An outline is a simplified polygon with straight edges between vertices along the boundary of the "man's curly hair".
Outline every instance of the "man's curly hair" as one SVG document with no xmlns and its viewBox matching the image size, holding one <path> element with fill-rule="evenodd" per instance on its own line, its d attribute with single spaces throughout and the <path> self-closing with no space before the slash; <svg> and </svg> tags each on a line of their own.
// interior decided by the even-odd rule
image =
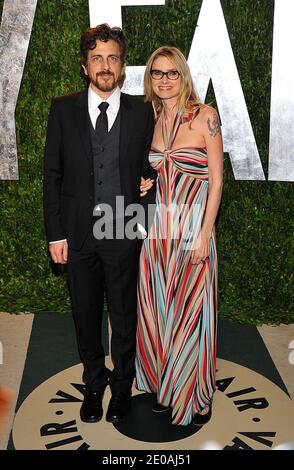
<svg viewBox="0 0 294 470">
<path fill-rule="evenodd" d="M 104 23 L 93 28 L 89 28 L 82 34 L 80 42 L 80 46 L 81 64 L 85 66 L 87 64 L 88 56 L 88 51 L 95 49 L 97 40 L 104 42 L 111 40 L 115 41 L 119 45 L 120 51 L 120 58 L 123 65 L 126 62 L 127 44 L 126 38 L 121 28 L 117 27 L 113 27 L 111 28 L 108 24 Z"/>
</svg>

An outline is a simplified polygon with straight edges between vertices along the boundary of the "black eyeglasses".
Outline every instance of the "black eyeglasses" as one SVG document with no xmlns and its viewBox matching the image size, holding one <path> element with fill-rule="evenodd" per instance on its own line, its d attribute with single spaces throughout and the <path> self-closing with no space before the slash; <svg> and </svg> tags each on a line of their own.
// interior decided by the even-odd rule
<svg viewBox="0 0 294 470">
<path fill-rule="evenodd" d="M 162 70 L 156 70 L 154 69 L 150 71 L 150 73 L 151 77 L 156 80 L 160 80 L 161 79 L 166 75 L 169 80 L 176 80 L 179 78 L 180 74 L 177 70 L 170 70 L 166 72 L 160 71 Z"/>
</svg>

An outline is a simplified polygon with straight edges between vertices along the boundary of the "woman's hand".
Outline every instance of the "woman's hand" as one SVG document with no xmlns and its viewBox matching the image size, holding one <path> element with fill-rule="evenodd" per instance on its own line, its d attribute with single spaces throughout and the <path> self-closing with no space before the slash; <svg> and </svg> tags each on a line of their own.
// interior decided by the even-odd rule
<svg viewBox="0 0 294 470">
<path fill-rule="evenodd" d="M 140 193 L 140 197 L 142 197 L 146 195 L 149 190 L 153 186 L 154 182 L 154 180 L 150 178 L 146 179 L 146 180 L 142 177 L 141 176 Z"/>
<path fill-rule="evenodd" d="M 210 237 L 206 235 L 200 233 L 200 234 L 196 241 L 195 245 L 195 249 L 191 251 L 191 263 L 194 264 L 199 264 L 204 261 L 208 256 L 209 258 L 209 247 Z"/>
</svg>

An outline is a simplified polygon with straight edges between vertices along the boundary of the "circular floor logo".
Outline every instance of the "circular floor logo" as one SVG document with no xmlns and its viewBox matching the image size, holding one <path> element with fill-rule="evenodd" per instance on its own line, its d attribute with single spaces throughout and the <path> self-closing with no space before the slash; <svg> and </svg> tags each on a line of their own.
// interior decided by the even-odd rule
<svg viewBox="0 0 294 470">
<path fill-rule="evenodd" d="M 212 418 L 209 423 L 201 428 L 190 425 L 186 427 L 170 425 L 170 414 L 154 414 L 151 410 L 152 396 L 135 391 L 132 400 L 132 408 L 130 414 L 120 423 L 115 426 L 105 421 L 105 415 L 110 397 L 110 391 L 108 386 L 103 400 L 104 416 L 99 423 L 91 424 L 83 423 L 80 419 L 79 413 L 83 398 L 84 388 L 82 381 L 82 368 L 81 364 L 69 368 L 55 375 L 37 387 L 23 402 L 16 415 L 13 430 L 13 440 L 15 449 L 71 450 L 92 449 L 132 450 L 143 449 L 183 449 L 187 450 L 210 449 L 258 449 L 268 450 L 294 441 L 294 411 L 292 401 L 280 388 L 258 373 L 232 362 L 218 359 L 217 390 L 214 397 Z"/>
</svg>

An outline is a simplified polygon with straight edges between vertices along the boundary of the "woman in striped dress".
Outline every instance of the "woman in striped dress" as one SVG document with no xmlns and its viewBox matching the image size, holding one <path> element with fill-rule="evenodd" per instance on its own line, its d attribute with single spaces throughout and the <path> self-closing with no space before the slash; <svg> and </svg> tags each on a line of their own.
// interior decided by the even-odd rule
<svg viewBox="0 0 294 470">
<path fill-rule="evenodd" d="M 190 71 L 183 54 L 177 48 L 164 46 L 154 52 L 147 63 L 144 81 L 146 100 L 153 102 L 156 124 L 149 158 L 158 175 L 155 217 L 148 236 L 144 241 L 140 259 L 138 291 L 138 316 L 136 374 L 137 389 L 156 394 L 156 401 L 153 406 L 153 412 L 163 412 L 172 407 L 172 424 L 187 425 L 192 421 L 196 425 L 202 425 L 209 421 L 211 414 L 211 403 L 215 389 L 217 309 L 217 255 L 214 223 L 218 212 L 222 191 L 223 151 L 220 125 L 216 110 L 200 102 L 193 87 Z"/>
</svg>

